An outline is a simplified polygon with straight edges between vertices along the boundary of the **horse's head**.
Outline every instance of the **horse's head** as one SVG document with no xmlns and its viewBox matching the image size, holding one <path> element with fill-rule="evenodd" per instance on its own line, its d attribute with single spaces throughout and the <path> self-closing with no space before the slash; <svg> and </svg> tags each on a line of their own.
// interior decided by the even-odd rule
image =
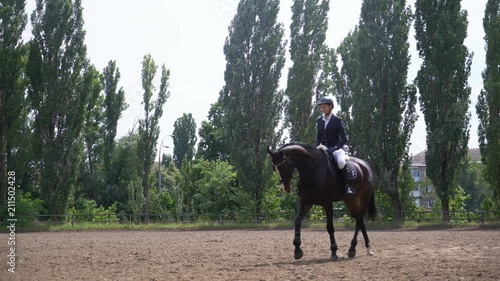
<svg viewBox="0 0 500 281">
<path fill-rule="evenodd" d="M 294 163 L 287 157 L 285 153 L 279 150 L 277 151 L 273 151 L 268 148 L 267 150 L 271 157 L 271 162 L 274 170 L 278 173 L 280 185 L 283 192 L 289 193 L 291 188 L 290 187 L 290 183 L 292 178 L 292 174 L 295 169 Z"/>
</svg>

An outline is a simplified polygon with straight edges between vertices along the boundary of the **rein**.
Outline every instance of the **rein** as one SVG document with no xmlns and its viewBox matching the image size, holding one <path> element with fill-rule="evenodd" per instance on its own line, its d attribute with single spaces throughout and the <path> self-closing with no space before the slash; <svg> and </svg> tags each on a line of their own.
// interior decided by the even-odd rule
<svg viewBox="0 0 500 281">
<path fill-rule="evenodd" d="M 283 161 L 278 164 L 275 164 L 271 162 L 272 165 L 276 168 L 280 166 L 286 162 L 286 157 Z"/>
<path fill-rule="evenodd" d="M 276 168 L 277 168 L 282 165 L 287 161 L 286 157 L 284 160 L 283 158 L 283 161 L 278 164 L 275 164 L 271 162 L 272 165 Z M 312 172 L 315 167 L 316 169 L 316 166 L 312 166 L 308 171 L 303 173 L 303 175 Z M 299 175 L 295 176 L 296 177 L 291 177 L 291 181 L 292 180 L 300 178 L 300 172 Z M 283 183 L 283 181 L 280 176 L 279 182 L 282 183 Z M 279 172 L 278 173 L 279 175 Z"/>
</svg>

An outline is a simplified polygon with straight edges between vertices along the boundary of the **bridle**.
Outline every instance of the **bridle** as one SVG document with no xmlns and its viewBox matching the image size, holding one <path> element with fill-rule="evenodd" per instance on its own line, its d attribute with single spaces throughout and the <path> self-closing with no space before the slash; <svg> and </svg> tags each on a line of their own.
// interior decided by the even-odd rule
<svg viewBox="0 0 500 281">
<path fill-rule="evenodd" d="M 284 157 L 283 161 L 278 164 L 275 164 L 271 162 L 272 165 L 276 168 L 277 168 L 286 162 L 287 159 L 285 158 Z"/>
<path fill-rule="evenodd" d="M 285 158 L 278 164 L 274 164 L 271 160 L 271 164 L 275 167 L 279 177 L 279 183 L 284 183 L 280 176 L 279 171 L 277 168 L 285 163 L 288 160 Z M 306 172 L 302 174 L 307 174 L 313 171 L 315 167 L 312 167 Z M 300 178 L 300 174 L 293 177 L 291 177 L 290 180 L 292 180 Z"/>
</svg>

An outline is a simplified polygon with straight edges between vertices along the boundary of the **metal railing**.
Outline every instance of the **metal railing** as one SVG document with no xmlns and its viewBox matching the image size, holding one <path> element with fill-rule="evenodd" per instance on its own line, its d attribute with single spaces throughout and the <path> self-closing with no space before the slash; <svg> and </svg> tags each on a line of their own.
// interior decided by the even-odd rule
<svg viewBox="0 0 500 281">
<path fill-rule="evenodd" d="M 99 223 L 135 224 L 156 223 L 171 224 L 180 223 L 184 224 L 189 223 L 201 223 L 205 222 L 222 224 L 227 223 L 248 223 L 279 222 L 293 222 L 296 215 L 292 212 L 287 213 L 259 214 L 232 213 L 234 214 L 192 214 L 188 213 L 178 214 L 167 213 L 163 214 L 150 214 L 148 221 L 144 213 L 132 214 L 119 213 L 115 214 L 106 213 L 102 214 L 79 213 L 62 215 L 39 215 L 21 214 L 15 215 L 18 221 L 18 225 L 36 225 L 40 224 L 61 225 L 73 225 L 84 223 Z M 449 211 L 450 222 L 473 223 L 500 222 L 500 214 L 488 211 Z M 404 212 L 405 221 L 411 221 L 429 223 L 435 222 L 439 223 L 442 219 L 442 213 L 434 211 L 417 211 L 413 212 Z M 347 212 L 339 211 L 334 211 L 334 221 L 338 223 L 352 220 Z M 325 214 L 310 214 L 306 219 L 311 222 L 321 222 L 326 221 Z M 383 223 L 395 221 L 393 214 L 381 214 L 376 221 Z M 0 225 L 6 225 L 8 216 L 2 214 L 0 217 Z"/>
</svg>

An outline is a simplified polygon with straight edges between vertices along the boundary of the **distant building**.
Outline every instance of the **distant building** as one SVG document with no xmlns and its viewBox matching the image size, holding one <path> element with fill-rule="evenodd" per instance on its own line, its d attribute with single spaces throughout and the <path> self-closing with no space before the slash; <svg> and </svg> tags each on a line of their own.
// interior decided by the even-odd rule
<svg viewBox="0 0 500 281">
<path fill-rule="evenodd" d="M 426 180 L 427 178 L 425 158 L 425 151 L 424 151 L 417 154 L 412 157 L 411 170 L 414 181 L 418 183 L 416 187 L 412 192 L 412 195 L 415 201 L 416 206 L 431 209 L 438 198 L 435 192 L 435 190 L 430 181 L 431 180 Z M 481 157 L 480 152 L 478 148 L 469 149 L 468 154 L 473 163 L 478 163 L 481 161 Z"/>
</svg>

